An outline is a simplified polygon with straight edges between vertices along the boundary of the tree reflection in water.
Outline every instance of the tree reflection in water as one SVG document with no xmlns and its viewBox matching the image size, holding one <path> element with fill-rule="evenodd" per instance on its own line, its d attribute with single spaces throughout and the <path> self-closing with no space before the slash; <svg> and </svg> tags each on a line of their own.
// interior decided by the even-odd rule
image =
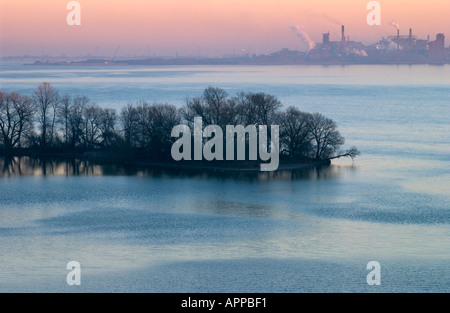
<svg viewBox="0 0 450 313">
<path fill-rule="evenodd" d="M 239 180 L 245 180 L 249 182 L 260 182 L 272 180 L 323 180 L 336 179 L 340 177 L 343 169 L 342 166 L 329 165 L 315 166 L 292 170 L 284 170 L 273 172 L 267 172 L 214 169 L 188 168 L 152 166 L 142 166 L 134 164 L 117 164 L 97 162 L 79 159 L 61 159 L 29 157 L 0 157 L 0 177 L 29 176 L 142 176 L 165 177 L 189 177 L 207 179 L 207 178 Z M 344 169 L 356 170 L 355 166 L 349 166 Z"/>
</svg>

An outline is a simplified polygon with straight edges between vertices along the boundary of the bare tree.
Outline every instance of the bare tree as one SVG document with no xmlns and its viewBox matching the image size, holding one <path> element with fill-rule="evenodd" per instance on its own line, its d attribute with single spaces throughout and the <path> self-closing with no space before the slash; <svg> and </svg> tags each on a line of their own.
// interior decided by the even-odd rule
<svg viewBox="0 0 450 313">
<path fill-rule="evenodd" d="M 181 114 L 191 127 L 195 117 L 201 117 L 205 125 L 217 125 L 225 129 L 226 125 L 235 125 L 239 118 L 238 105 L 239 104 L 236 98 L 230 98 L 225 90 L 213 87 L 209 87 L 203 91 L 202 96 L 186 100 L 186 106 L 182 109 Z"/>
<path fill-rule="evenodd" d="M 100 146 L 101 138 L 102 134 L 100 128 L 102 109 L 96 105 L 91 103 L 85 108 L 83 117 L 84 119 L 84 130 L 85 140 L 84 140 L 86 147 L 91 148 Z"/>
<path fill-rule="evenodd" d="M 100 145 L 103 147 L 108 147 L 113 145 L 114 140 L 116 137 L 116 131 L 117 115 L 115 109 L 99 109 L 100 117 L 98 123 L 98 127 L 100 131 L 101 135 L 101 141 Z"/>
<path fill-rule="evenodd" d="M 10 97 L 16 112 L 19 118 L 19 127 L 17 133 L 16 145 L 20 148 L 24 139 L 29 139 L 33 132 L 33 120 L 36 109 L 32 99 L 27 96 L 22 96 L 15 94 L 11 94 Z"/>
<path fill-rule="evenodd" d="M 181 122 L 181 119 L 178 111 L 175 106 L 167 104 L 155 104 L 151 105 L 144 103 L 136 107 L 138 124 L 137 133 L 139 134 L 140 146 L 145 147 L 153 146 L 153 144 L 167 142 L 167 140 L 171 141 L 171 131 L 173 127 Z"/>
<path fill-rule="evenodd" d="M 264 93 L 247 93 L 246 95 L 248 108 L 245 112 L 247 113 L 246 119 L 248 124 L 263 125 L 272 125 L 275 121 L 276 116 L 282 106 L 281 103 L 275 96 Z"/>
<path fill-rule="evenodd" d="M 85 96 L 78 96 L 74 98 L 74 99 L 71 107 L 69 111 L 69 144 L 72 149 L 80 146 L 85 144 L 85 130 L 84 113 L 86 109 L 90 102 L 89 98 Z"/>
<path fill-rule="evenodd" d="M 206 107 L 206 111 L 208 116 L 210 120 L 209 123 L 224 127 L 229 123 L 228 119 L 229 119 L 230 104 L 228 100 L 228 93 L 224 90 L 220 88 L 216 88 L 210 86 L 204 90 L 202 98 Z"/>
<path fill-rule="evenodd" d="M 20 148 L 22 143 L 23 137 L 29 135 L 32 130 L 32 119 L 34 112 L 34 108 L 32 100 L 28 97 L 13 93 L 8 94 L 0 91 L 0 126 L 1 136 L 4 147 L 8 150 L 19 147 Z"/>
<path fill-rule="evenodd" d="M 192 127 L 193 123 L 195 117 L 202 117 L 202 119 L 206 124 L 210 125 L 213 119 L 210 115 L 202 97 L 197 97 L 190 99 L 186 99 L 186 105 L 181 109 L 181 113 L 185 121 Z"/>
<path fill-rule="evenodd" d="M 44 82 L 35 89 L 33 93 L 33 99 L 37 107 L 38 113 L 39 115 L 38 120 L 41 133 L 41 144 L 44 148 L 52 145 L 56 120 L 57 110 L 60 100 L 58 91 L 52 87 L 50 83 Z"/>
<path fill-rule="evenodd" d="M 69 119 L 70 121 L 71 107 L 71 99 L 69 95 L 64 95 L 61 99 L 61 103 L 57 113 L 57 115 L 62 126 L 61 129 L 63 133 L 63 136 L 64 144 L 69 144 L 70 130 L 70 124 Z"/>
<path fill-rule="evenodd" d="M 348 157 L 352 159 L 353 160 L 357 157 L 361 155 L 361 152 L 354 146 L 352 146 L 352 147 L 345 151 L 343 151 L 339 152 L 336 156 L 330 158 L 330 160 L 344 157 Z"/>
<path fill-rule="evenodd" d="M 311 142 L 312 137 L 308 127 L 308 123 L 311 117 L 309 113 L 302 112 L 294 107 L 290 107 L 284 112 L 280 113 L 277 119 L 280 126 L 280 137 L 281 151 L 287 153 L 292 160 L 298 160 L 307 157 L 310 152 L 312 147 Z"/>
<path fill-rule="evenodd" d="M 173 127 L 181 123 L 181 120 L 179 112 L 175 106 L 167 104 L 156 104 L 149 107 L 149 116 L 151 120 L 149 132 L 151 140 L 150 140 L 152 149 L 156 152 L 154 155 L 155 158 L 161 159 L 170 155 L 171 147 L 173 143 L 173 139 L 171 136 L 171 132 Z"/>
<path fill-rule="evenodd" d="M 154 159 L 163 159 L 169 156 L 173 140 L 171 133 L 173 127 L 181 123 L 183 118 L 191 127 L 195 117 L 202 117 L 204 125 L 217 125 L 224 129 L 229 125 L 257 126 L 262 125 L 279 125 L 281 150 L 293 160 L 311 159 L 328 160 L 343 157 L 355 158 L 361 154 L 355 146 L 343 151 L 338 149 L 344 144 L 344 139 L 340 134 L 334 121 L 318 113 L 311 114 L 303 112 L 291 106 L 285 111 L 281 111 L 281 102 L 274 96 L 263 93 L 247 93 L 241 92 L 231 98 L 224 89 L 209 87 L 204 90 L 201 96 L 186 100 L 186 105 L 180 110 L 169 104 L 149 104 L 143 101 L 134 106 L 130 104 L 121 110 L 119 117 L 115 110 L 102 108 L 92 102 L 85 96 L 79 96 L 72 99 L 67 95 L 60 97 L 58 92 L 48 83 L 43 83 L 34 90 L 31 98 L 14 93 L 0 92 L 0 144 L 8 151 L 26 145 L 48 149 L 55 148 L 55 141 L 60 139 L 59 131 L 63 135 L 61 139 L 69 150 L 119 147 L 119 142 L 124 142 L 125 149 L 129 149 L 133 154 Z M 40 133 L 34 134 L 34 121 L 37 121 Z M 119 120 L 121 132 L 117 131 Z M 269 142 L 271 134 L 267 135 Z"/>
<path fill-rule="evenodd" d="M 138 117 L 137 110 L 132 104 L 128 104 L 126 107 L 121 110 L 120 118 L 120 123 L 122 131 L 123 137 L 127 146 L 130 147 L 137 147 L 137 137 Z"/>
<path fill-rule="evenodd" d="M 171 133 L 173 127 L 181 123 L 181 116 L 179 111 L 175 106 L 167 104 L 154 104 L 150 105 L 145 102 L 140 102 L 136 107 L 129 105 L 122 110 L 120 117 L 123 135 L 126 143 L 129 147 L 136 148 L 145 153 L 145 156 L 155 159 L 162 159 L 170 156 L 170 152 L 173 141 Z"/>
<path fill-rule="evenodd" d="M 253 125 L 257 124 L 256 116 L 257 114 L 256 110 L 256 106 L 252 105 L 250 98 L 247 93 L 241 91 L 236 94 L 233 98 L 233 100 L 236 106 L 235 114 L 237 114 L 238 120 L 236 124 L 247 125 Z"/>
<path fill-rule="evenodd" d="M 319 113 L 311 114 L 307 125 L 308 129 L 311 134 L 312 138 L 312 142 L 313 148 L 312 153 L 312 157 L 316 159 L 329 159 L 333 157 L 338 150 L 340 146 L 344 144 L 345 140 L 344 137 L 342 137 L 337 129 L 336 123 L 332 120 Z"/>
</svg>

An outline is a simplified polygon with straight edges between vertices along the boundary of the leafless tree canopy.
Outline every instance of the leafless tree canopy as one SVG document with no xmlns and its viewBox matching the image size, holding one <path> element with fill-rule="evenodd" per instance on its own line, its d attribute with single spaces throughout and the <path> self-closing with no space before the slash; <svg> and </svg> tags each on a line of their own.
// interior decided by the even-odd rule
<svg viewBox="0 0 450 313">
<path fill-rule="evenodd" d="M 33 127 L 32 119 L 35 112 L 35 107 L 32 100 L 26 96 L 21 96 L 16 93 L 9 93 L 0 92 L 0 132 L 1 130 L 0 143 L 7 149 L 19 148 L 26 143 L 26 141 L 32 133 Z"/>
<path fill-rule="evenodd" d="M 361 154 L 355 146 L 345 151 L 339 150 L 345 141 L 339 132 L 335 122 L 319 113 L 306 113 L 292 106 L 283 111 L 281 103 L 275 96 L 264 93 L 240 92 L 232 96 L 224 89 L 213 87 L 206 88 L 200 96 L 185 100 L 186 104 L 181 109 L 169 104 L 150 104 L 144 101 L 125 106 L 118 115 L 115 110 L 98 106 L 85 96 L 77 96 L 61 95 L 51 84 L 44 82 L 35 89 L 30 97 L 0 91 L 0 148 L 9 151 L 22 148 L 69 152 L 74 151 L 87 151 L 105 149 L 129 153 L 142 157 L 158 160 L 170 160 L 170 150 L 175 139 L 171 137 L 171 131 L 174 126 L 183 123 L 191 127 L 195 117 L 202 117 L 204 125 L 217 125 L 225 129 L 227 125 L 280 125 L 280 150 L 283 157 L 291 161 L 316 160 L 328 160 L 341 157 L 349 157 L 353 159 Z"/>
<path fill-rule="evenodd" d="M 334 156 L 337 151 L 338 151 L 339 147 L 345 143 L 345 139 L 342 137 L 337 129 L 337 126 L 335 122 L 319 113 L 315 113 L 310 115 L 307 124 L 307 128 L 311 134 L 312 140 L 312 156 L 316 159 L 328 159 Z"/>
<path fill-rule="evenodd" d="M 304 158 L 308 157 L 308 153 L 312 150 L 312 137 L 308 125 L 311 114 L 303 112 L 294 107 L 290 107 L 284 112 L 279 113 L 277 120 L 280 126 L 280 135 L 282 152 L 288 155 L 293 160 Z"/>
<path fill-rule="evenodd" d="M 226 125 L 235 125 L 239 118 L 239 114 L 235 114 L 239 111 L 238 104 L 235 99 L 229 98 L 228 93 L 224 90 L 219 88 L 209 87 L 204 91 L 202 96 L 186 100 L 186 106 L 181 109 L 181 114 L 185 121 L 189 124 L 193 123 L 194 117 L 202 117 L 203 121 L 206 125 L 218 125 L 224 129 Z"/>
<path fill-rule="evenodd" d="M 44 82 L 35 89 L 32 96 L 36 106 L 38 114 L 38 121 L 40 132 L 40 142 L 41 146 L 46 147 L 52 147 L 54 140 L 56 119 L 59 103 L 60 105 L 60 97 L 58 92 L 53 86 L 46 82 Z"/>
</svg>

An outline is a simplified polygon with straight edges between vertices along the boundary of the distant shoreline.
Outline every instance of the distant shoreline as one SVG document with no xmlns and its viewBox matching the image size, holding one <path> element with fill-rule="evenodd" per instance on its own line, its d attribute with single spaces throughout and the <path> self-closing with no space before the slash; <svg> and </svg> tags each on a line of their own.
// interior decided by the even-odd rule
<svg viewBox="0 0 450 313">
<path fill-rule="evenodd" d="M 24 63 L 23 66 L 221 66 L 272 66 L 295 65 L 317 65 L 321 66 L 340 65 L 443 65 L 450 64 L 450 60 L 446 60 L 441 62 L 435 62 L 428 60 L 404 60 L 394 59 L 381 61 L 377 59 L 372 59 L 366 60 L 362 59 L 350 60 L 336 60 L 312 61 L 308 60 L 296 61 L 270 61 L 248 60 L 218 59 L 206 59 L 201 62 L 195 60 L 185 59 L 151 59 L 149 60 L 123 60 L 111 61 L 101 60 L 94 62 L 88 60 L 84 61 L 36 61 L 33 63 Z"/>
</svg>

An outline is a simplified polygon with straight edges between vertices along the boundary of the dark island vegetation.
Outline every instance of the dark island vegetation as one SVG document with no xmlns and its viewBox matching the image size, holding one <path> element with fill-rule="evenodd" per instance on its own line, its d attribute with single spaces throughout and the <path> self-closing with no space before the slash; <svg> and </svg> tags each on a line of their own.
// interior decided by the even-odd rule
<svg viewBox="0 0 450 313">
<path fill-rule="evenodd" d="M 171 138 L 171 130 L 176 125 L 185 124 L 192 128 L 193 117 L 202 117 L 204 125 L 217 125 L 225 129 L 226 125 L 279 125 L 280 133 L 280 169 L 311 164 L 329 164 L 331 159 L 342 157 L 354 158 L 360 154 L 356 147 L 341 151 L 344 140 L 334 121 L 319 113 L 305 113 L 292 106 L 284 110 L 280 102 L 275 96 L 264 93 L 240 92 L 232 97 L 221 88 L 207 87 L 200 96 L 186 100 L 186 104 L 181 108 L 168 104 L 151 104 L 144 102 L 126 105 L 119 113 L 113 109 L 100 107 L 85 96 L 76 96 L 62 95 L 50 83 L 43 83 L 36 88 L 31 95 L 21 95 L 17 93 L 0 92 L 0 155 L 7 156 L 55 157 L 70 159 L 85 159 L 104 162 L 144 164 L 157 167 L 171 166 L 208 167 L 218 167 L 239 170 L 258 168 L 255 161 L 212 161 L 175 162 L 171 156 L 171 147 L 176 138 Z"/>
</svg>

